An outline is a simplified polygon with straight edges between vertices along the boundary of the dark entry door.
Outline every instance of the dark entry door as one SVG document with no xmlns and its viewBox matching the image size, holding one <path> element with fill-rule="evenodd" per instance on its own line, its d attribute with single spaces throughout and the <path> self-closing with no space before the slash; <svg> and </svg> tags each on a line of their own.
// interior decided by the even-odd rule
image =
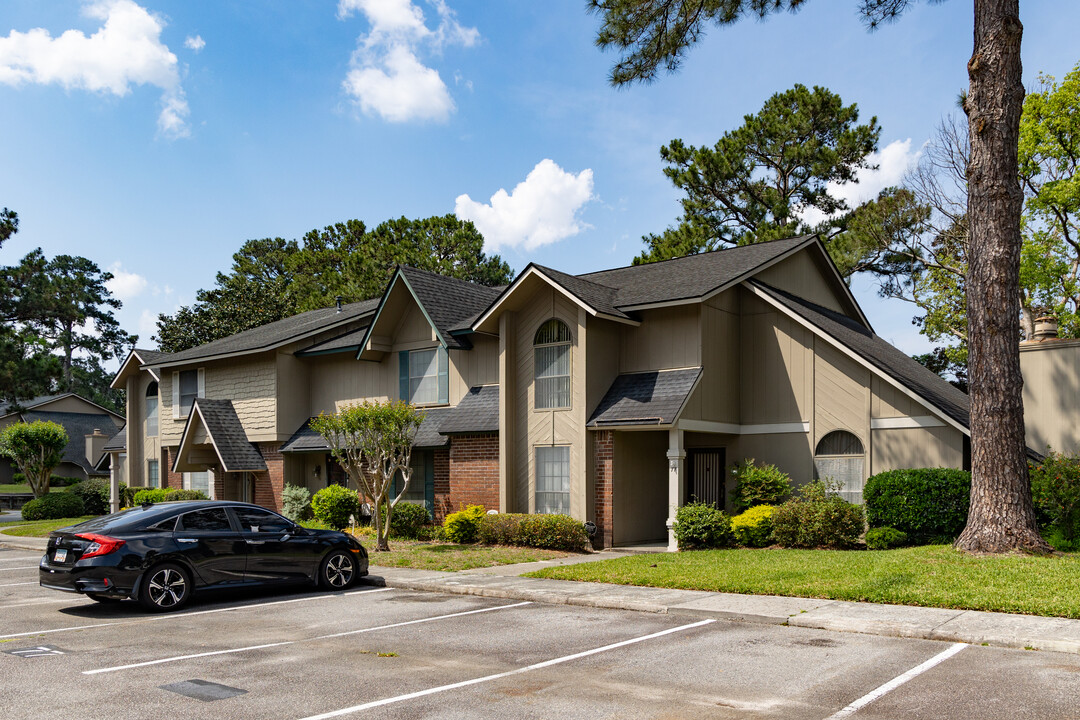
<svg viewBox="0 0 1080 720">
<path fill-rule="evenodd" d="M 722 509 L 725 502 L 725 449 L 720 447 L 715 449 L 689 449 L 688 454 L 688 462 L 689 470 L 687 498 L 693 500 L 710 504 Z"/>
</svg>

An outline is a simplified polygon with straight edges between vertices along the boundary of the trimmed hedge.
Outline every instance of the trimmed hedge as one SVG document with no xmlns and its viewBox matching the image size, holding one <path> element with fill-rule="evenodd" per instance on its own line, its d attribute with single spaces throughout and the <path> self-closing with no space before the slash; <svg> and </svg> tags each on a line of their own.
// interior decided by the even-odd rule
<svg viewBox="0 0 1080 720">
<path fill-rule="evenodd" d="M 731 528 L 737 542 L 742 546 L 759 548 L 765 547 L 770 543 L 772 535 L 772 524 L 771 519 L 775 508 L 771 505 L 757 505 L 731 519 Z"/>
<path fill-rule="evenodd" d="M 734 539 L 732 531 L 731 519 L 712 504 L 693 502 L 678 508 L 673 530 L 680 551 L 687 550 L 716 548 L 731 545 Z"/>
<path fill-rule="evenodd" d="M 795 548 L 850 548 L 856 544 L 865 527 L 863 508 L 844 500 L 838 494 L 839 484 L 828 480 L 816 480 L 801 487 L 797 496 L 777 507 L 771 516 L 773 541 L 784 547 Z"/>
<path fill-rule="evenodd" d="M 29 521 L 78 517 L 85 514 L 82 500 L 77 494 L 66 493 L 52 493 L 30 501 L 23 505 L 21 512 L 23 519 Z"/>
<path fill-rule="evenodd" d="M 342 530 L 350 524 L 350 516 L 358 519 L 360 515 L 360 502 L 358 492 L 336 484 L 332 484 L 319 491 L 312 497 L 311 504 L 314 518 L 337 530 Z"/>
<path fill-rule="evenodd" d="M 871 528 L 890 527 L 906 533 L 912 542 L 921 542 L 942 537 L 955 538 L 962 532 L 967 520 L 971 481 L 969 472 L 946 468 L 924 468 L 887 471 L 868 478 L 864 488 L 863 496 L 867 522 Z"/>
<path fill-rule="evenodd" d="M 501 513 L 480 516 L 477 529 L 477 539 L 484 544 L 521 546 L 578 552 L 583 551 L 590 542 L 583 523 L 566 515 L 558 514 L 533 514 Z"/>
<path fill-rule="evenodd" d="M 866 545 L 869 550 L 883 550 L 898 547 L 902 547 L 908 543 L 908 534 L 890 527 L 882 527 L 868 530 L 865 536 L 865 541 Z"/>
<path fill-rule="evenodd" d="M 462 510 L 447 515 L 443 524 L 447 540 L 456 543 L 471 543 L 476 542 L 478 536 L 480 521 L 485 515 L 485 508 L 481 505 L 470 505 Z"/>
<path fill-rule="evenodd" d="M 201 491 L 193 490 L 184 490 L 173 488 L 166 489 L 160 488 L 147 488 L 141 489 L 134 493 L 132 505 L 141 505 L 145 503 L 154 503 L 185 500 L 205 500 L 209 498 Z"/>
<path fill-rule="evenodd" d="M 424 505 L 408 502 L 399 502 L 394 508 L 391 516 L 390 529 L 390 535 L 397 538 L 406 539 L 419 539 L 424 527 L 432 524 L 433 520 Z"/>
</svg>

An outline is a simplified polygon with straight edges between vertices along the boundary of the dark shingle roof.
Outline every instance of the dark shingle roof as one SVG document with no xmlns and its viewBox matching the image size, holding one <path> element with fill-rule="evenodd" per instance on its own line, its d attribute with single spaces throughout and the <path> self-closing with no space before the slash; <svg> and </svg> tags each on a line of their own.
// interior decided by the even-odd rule
<svg viewBox="0 0 1080 720">
<path fill-rule="evenodd" d="M 615 289 L 617 293 L 614 305 L 623 309 L 632 306 L 700 297 L 739 278 L 807 242 L 812 236 L 801 236 L 793 238 L 760 243 L 693 255 L 664 261 L 579 275 L 579 279 Z"/>
<path fill-rule="evenodd" d="M 699 367 L 685 369 L 621 374 L 614 381 L 588 421 L 588 427 L 598 427 L 617 425 L 665 425 L 673 423 L 695 386 L 702 371 Z"/>
<path fill-rule="evenodd" d="M 265 471 L 267 467 L 264 459 L 256 447 L 249 441 L 230 400 L 213 400 L 202 398 L 196 398 L 195 403 L 206 429 L 226 472 L 245 471 Z M 191 417 L 195 416 L 194 410 Z"/>
<path fill-rule="evenodd" d="M 535 268 L 569 292 L 600 313 L 622 318 L 629 317 L 616 307 L 619 291 L 615 288 L 561 272 L 550 268 L 534 264 Z"/>
<path fill-rule="evenodd" d="M 126 450 L 126 443 L 127 429 L 125 424 L 119 431 L 108 440 L 104 446 L 104 451 L 107 453 L 113 451 L 121 451 Z"/>
<path fill-rule="evenodd" d="M 150 365 L 154 364 L 163 358 L 168 356 L 170 354 L 161 351 L 136 348 L 133 351 L 142 362 L 143 365 Z"/>
<path fill-rule="evenodd" d="M 67 432 L 69 440 L 63 454 L 63 462 L 73 463 L 81 467 L 89 474 L 98 474 L 86 457 L 86 445 L 85 436 L 99 430 L 106 434 L 112 434 L 116 427 L 112 417 L 104 413 L 99 414 L 39 411 L 26 411 L 21 416 L 25 422 L 51 421 L 62 425 Z"/>
<path fill-rule="evenodd" d="M 359 350 L 368 329 L 369 325 L 365 324 L 359 328 L 333 338 L 312 345 L 297 352 L 297 356 L 326 354 Z"/>
<path fill-rule="evenodd" d="M 493 432 L 499 431 L 499 385 L 474 386 L 457 405 L 449 409 L 439 428 L 439 432 L 444 435 L 451 434 Z"/>
<path fill-rule="evenodd" d="M 280 452 L 286 453 L 329 452 L 329 447 L 324 438 L 309 426 L 314 417 L 305 421 L 280 448 Z M 423 448 L 436 447 L 444 447 L 448 442 L 447 438 L 439 434 L 439 425 L 451 408 L 431 408 L 424 410 L 425 416 L 414 440 L 414 446 Z"/>
<path fill-rule="evenodd" d="M 172 365 L 224 355 L 270 349 L 287 342 L 361 318 L 373 312 L 378 304 L 377 298 L 343 305 L 340 313 L 336 307 L 313 310 L 245 331 L 176 353 L 168 354 L 145 364 L 150 365 Z"/>
<path fill-rule="evenodd" d="M 489 287 L 403 265 L 400 270 L 422 306 L 450 348 L 470 349 L 471 345 L 465 340 L 451 336 L 452 331 L 468 329 L 475 318 L 496 300 L 505 288 L 501 287 Z"/>
<path fill-rule="evenodd" d="M 905 387 L 918 395 L 964 428 L 968 428 L 970 421 L 970 403 L 967 395 L 889 343 L 848 317 L 757 281 L 751 281 L 752 285 L 761 289 L 789 309 L 835 339 Z"/>
</svg>

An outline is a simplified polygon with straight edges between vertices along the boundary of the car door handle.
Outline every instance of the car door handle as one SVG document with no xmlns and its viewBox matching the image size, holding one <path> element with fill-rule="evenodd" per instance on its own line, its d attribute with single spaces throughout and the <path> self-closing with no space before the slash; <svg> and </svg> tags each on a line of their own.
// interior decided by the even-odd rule
<svg viewBox="0 0 1080 720">
<path fill-rule="evenodd" d="M 261 541 L 251 540 L 249 539 L 245 542 L 250 545 L 260 545 L 265 544 L 265 541 Z"/>
<path fill-rule="evenodd" d="M 177 538 L 176 541 L 180 543 L 197 543 L 198 541 L 197 539 L 181 538 Z"/>
</svg>

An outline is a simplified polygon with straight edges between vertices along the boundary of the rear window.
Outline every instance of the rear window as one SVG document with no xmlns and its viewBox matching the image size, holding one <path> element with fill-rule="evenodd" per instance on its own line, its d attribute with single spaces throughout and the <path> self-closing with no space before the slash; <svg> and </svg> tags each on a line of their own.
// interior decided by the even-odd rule
<svg viewBox="0 0 1080 720">
<path fill-rule="evenodd" d="M 106 535 L 108 531 L 114 531 L 142 526 L 146 522 L 154 522 L 169 512 L 163 512 L 153 509 L 145 509 L 140 507 L 126 509 L 120 512 L 91 519 L 76 526 L 80 532 L 99 532 Z"/>
<path fill-rule="evenodd" d="M 225 510 L 220 508 L 211 508 L 182 514 L 176 530 L 193 531 L 218 532 L 231 531 L 232 529 Z"/>
</svg>

